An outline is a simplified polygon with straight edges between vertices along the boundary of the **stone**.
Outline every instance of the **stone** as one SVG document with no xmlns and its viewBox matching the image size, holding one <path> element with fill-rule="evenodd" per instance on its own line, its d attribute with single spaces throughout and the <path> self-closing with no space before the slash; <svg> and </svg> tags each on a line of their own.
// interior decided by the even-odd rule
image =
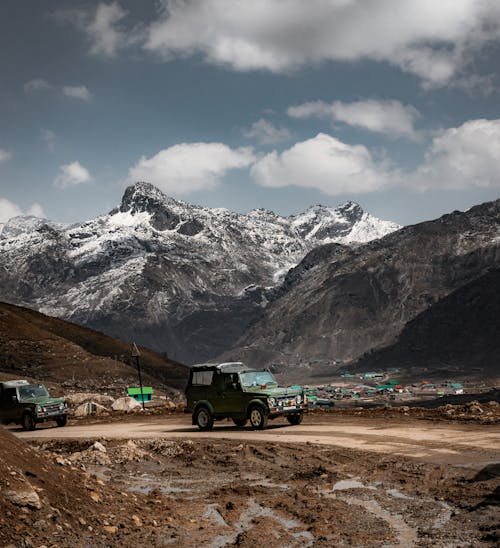
<svg viewBox="0 0 500 548">
<path fill-rule="evenodd" d="M 17 491 L 9 491 L 4 494 L 5 498 L 17 506 L 26 507 L 33 509 L 41 509 L 42 505 L 39 497 L 35 490 L 30 486 Z"/>
</svg>

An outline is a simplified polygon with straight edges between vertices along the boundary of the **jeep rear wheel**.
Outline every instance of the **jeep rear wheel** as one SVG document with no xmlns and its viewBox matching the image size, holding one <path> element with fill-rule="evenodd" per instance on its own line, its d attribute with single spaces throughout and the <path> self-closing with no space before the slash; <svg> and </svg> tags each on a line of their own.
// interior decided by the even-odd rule
<svg viewBox="0 0 500 548">
<path fill-rule="evenodd" d="M 64 427 L 67 423 L 67 417 L 66 415 L 62 415 L 64 416 L 57 417 L 56 422 L 58 427 Z"/>
<path fill-rule="evenodd" d="M 208 409 L 205 407 L 199 407 L 195 412 L 195 422 L 200 430 L 206 431 L 207 430 L 211 430 L 213 426 L 214 420 Z"/>
<path fill-rule="evenodd" d="M 293 414 L 289 415 L 286 417 L 288 421 L 291 425 L 297 425 L 301 423 L 303 419 L 303 413 L 296 413 L 298 414 Z"/>
<path fill-rule="evenodd" d="M 34 430 L 36 426 L 36 422 L 32 414 L 28 412 L 27 412 L 23 414 L 22 419 L 22 426 L 24 430 L 30 431 Z"/>
<path fill-rule="evenodd" d="M 244 418 L 232 418 L 233 421 L 236 426 L 240 427 L 244 427 L 247 423 L 248 419 Z"/>
<path fill-rule="evenodd" d="M 253 429 L 265 429 L 267 422 L 267 417 L 263 409 L 259 406 L 255 405 L 250 408 L 249 415 L 250 423 Z"/>
</svg>

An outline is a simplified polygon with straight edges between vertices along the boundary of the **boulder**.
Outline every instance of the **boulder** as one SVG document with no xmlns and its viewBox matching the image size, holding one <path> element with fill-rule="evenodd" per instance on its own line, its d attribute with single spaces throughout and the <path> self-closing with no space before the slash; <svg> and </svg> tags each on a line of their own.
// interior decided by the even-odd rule
<svg viewBox="0 0 500 548">
<path fill-rule="evenodd" d="M 129 412 L 135 409 L 143 407 L 140 403 L 131 397 L 123 397 L 114 401 L 111 408 L 115 411 L 120 411 Z"/>
<path fill-rule="evenodd" d="M 75 410 L 74 408 L 73 416 L 78 418 L 79 417 L 84 417 L 94 415 L 102 415 L 109 414 L 109 410 L 104 406 L 92 401 L 90 401 L 79 405 Z"/>
</svg>

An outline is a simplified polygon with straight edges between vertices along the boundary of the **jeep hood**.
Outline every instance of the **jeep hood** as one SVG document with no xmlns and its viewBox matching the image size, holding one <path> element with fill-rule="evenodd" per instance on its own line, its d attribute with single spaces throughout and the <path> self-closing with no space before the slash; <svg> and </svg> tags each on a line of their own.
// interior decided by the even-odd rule
<svg viewBox="0 0 500 548">
<path fill-rule="evenodd" d="M 64 399 L 60 398 L 54 398 L 42 396 L 38 397 L 32 398 L 24 398 L 19 401 L 22 403 L 31 403 L 43 406 L 44 405 L 64 403 Z"/>
<path fill-rule="evenodd" d="M 302 394 L 302 390 L 298 389 L 287 388 L 281 387 L 275 387 L 263 388 L 260 386 L 251 386 L 249 387 L 244 387 L 241 389 L 245 392 L 260 394 L 265 395 L 269 397 L 273 397 L 277 398 L 290 396 L 291 397 Z"/>
</svg>

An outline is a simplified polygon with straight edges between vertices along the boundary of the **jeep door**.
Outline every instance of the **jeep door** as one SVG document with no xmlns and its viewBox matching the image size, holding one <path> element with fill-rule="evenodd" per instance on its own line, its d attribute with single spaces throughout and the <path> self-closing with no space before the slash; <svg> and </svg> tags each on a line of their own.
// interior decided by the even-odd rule
<svg viewBox="0 0 500 548">
<path fill-rule="evenodd" d="M 9 421 L 19 420 L 19 404 L 17 398 L 17 393 L 15 388 L 6 388 L 2 390 L 0 398 L 0 418 Z"/>
<path fill-rule="evenodd" d="M 238 380 L 238 375 L 235 373 L 224 373 L 219 375 L 216 380 L 217 400 L 217 406 L 214 412 L 230 416 L 235 416 L 242 415 L 246 412 L 245 399 Z"/>
</svg>

